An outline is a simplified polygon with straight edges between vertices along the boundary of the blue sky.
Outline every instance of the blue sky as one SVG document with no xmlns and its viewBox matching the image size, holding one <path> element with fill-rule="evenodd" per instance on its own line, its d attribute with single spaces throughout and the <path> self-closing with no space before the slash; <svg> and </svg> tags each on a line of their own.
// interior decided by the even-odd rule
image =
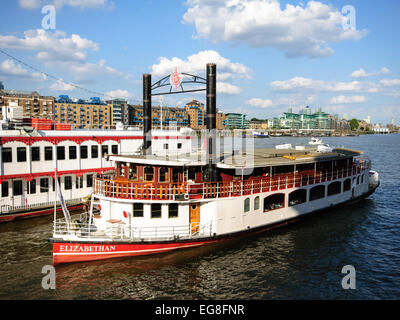
<svg viewBox="0 0 400 320">
<path fill-rule="evenodd" d="M 268 118 L 280 115 L 290 107 L 296 112 L 307 104 L 314 109 L 321 108 L 328 112 L 361 119 L 371 116 L 372 122 L 389 123 L 393 117 L 398 125 L 400 120 L 400 65 L 399 58 L 400 2 L 396 0 L 329 1 L 227 0 L 148 1 L 88 0 L 1 0 L 2 12 L 6 12 L 0 21 L 0 49 L 36 68 L 62 80 L 57 81 L 27 67 L 0 53 L 0 79 L 7 89 L 36 90 L 45 95 L 67 94 L 73 97 L 86 98 L 97 95 L 72 87 L 70 83 L 104 94 L 103 98 L 122 97 L 136 103 L 142 100 L 142 73 L 153 73 L 153 82 L 169 74 L 176 66 L 182 72 L 189 72 L 204 76 L 206 62 L 216 62 L 218 75 L 217 92 L 217 105 L 223 112 L 245 112 L 249 117 Z M 204 93 L 164 96 L 164 104 L 182 106 L 193 98 L 205 102 Z M 56 13 L 56 30 L 42 29 L 43 5 L 53 5 Z M 354 8 L 355 22 L 352 29 L 344 29 L 342 8 L 349 5 Z M 158 104 L 159 98 L 154 96 L 153 103 Z"/>
</svg>

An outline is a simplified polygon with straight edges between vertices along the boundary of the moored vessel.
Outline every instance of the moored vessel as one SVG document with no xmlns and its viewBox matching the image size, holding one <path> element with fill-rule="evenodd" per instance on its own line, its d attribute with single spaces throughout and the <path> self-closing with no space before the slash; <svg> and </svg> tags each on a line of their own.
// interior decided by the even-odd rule
<svg viewBox="0 0 400 320">
<path fill-rule="evenodd" d="M 114 154 L 134 154 L 139 152 L 143 144 L 143 132 L 139 130 L 129 130 L 125 127 L 114 129 L 71 129 L 37 130 L 31 127 L 24 126 L 17 128 L 0 128 L 0 135 L 0 222 L 22 219 L 52 214 L 53 210 L 55 193 L 55 179 L 59 179 L 60 184 L 66 203 L 70 210 L 79 210 L 83 208 L 82 198 L 91 194 L 93 190 L 93 177 L 113 174 L 115 167 L 103 156 Z M 191 134 L 183 130 L 155 130 L 154 134 L 153 153 L 164 154 L 167 150 L 172 153 L 191 152 Z M 59 171 L 56 178 L 55 170 Z"/>
<path fill-rule="evenodd" d="M 111 155 L 106 158 L 115 165 L 115 175 L 111 177 L 96 177 L 89 211 L 78 219 L 71 221 L 67 213 L 63 219 L 55 219 L 53 235 L 50 240 L 53 245 L 53 264 L 99 260 L 168 252 L 174 250 L 202 246 L 237 238 L 294 222 L 309 214 L 323 211 L 328 208 L 358 201 L 372 194 L 379 185 L 379 175 L 371 169 L 371 161 L 362 155 L 362 151 L 341 148 L 321 149 L 311 146 L 292 149 L 288 144 L 282 149 L 252 149 L 249 137 L 241 137 L 242 150 L 236 150 L 234 140 L 230 148 L 217 151 L 217 147 L 222 145 L 215 135 L 216 123 L 216 73 L 215 64 L 207 64 L 207 132 L 206 149 L 196 152 L 158 156 L 151 153 L 152 134 L 150 117 L 145 117 L 143 135 L 146 139 L 143 152 L 139 155 Z M 144 111 L 149 115 L 151 108 L 151 75 L 144 75 Z"/>
</svg>

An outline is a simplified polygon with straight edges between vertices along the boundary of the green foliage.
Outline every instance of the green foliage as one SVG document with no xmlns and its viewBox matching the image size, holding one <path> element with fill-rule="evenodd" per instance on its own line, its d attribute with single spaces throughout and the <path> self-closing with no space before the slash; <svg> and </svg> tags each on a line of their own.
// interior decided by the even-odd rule
<svg viewBox="0 0 400 320">
<path fill-rule="evenodd" d="M 352 129 L 353 131 L 357 129 L 359 125 L 359 123 L 357 119 L 353 118 L 350 122 L 351 131 Z"/>
</svg>

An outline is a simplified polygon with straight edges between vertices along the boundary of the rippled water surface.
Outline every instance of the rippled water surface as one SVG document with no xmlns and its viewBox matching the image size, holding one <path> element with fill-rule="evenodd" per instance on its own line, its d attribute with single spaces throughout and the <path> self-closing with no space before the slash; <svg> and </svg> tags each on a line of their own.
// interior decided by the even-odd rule
<svg viewBox="0 0 400 320">
<path fill-rule="evenodd" d="M 331 145 L 364 150 L 372 161 L 374 169 L 380 173 L 381 185 L 372 197 L 355 205 L 337 210 L 330 210 L 287 227 L 266 232 L 258 236 L 213 247 L 196 249 L 154 256 L 57 266 L 57 290 L 44 290 L 41 285 L 43 265 L 51 264 L 51 244 L 46 241 L 52 233 L 52 216 L 0 224 L 0 299 L 229 299 L 400 299 L 400 135 L 375 135 L 371 136 L 322 138 Z M 255 141 L 257 149 L 284 143 L 303 146 L 309 138 L 279 138 L 259 139 Z M 344 275 L 341 271 L 344 265 L 353 265 L 356 270 L 356 290 L 342 290 L 341 282 Z"/>
</svg>

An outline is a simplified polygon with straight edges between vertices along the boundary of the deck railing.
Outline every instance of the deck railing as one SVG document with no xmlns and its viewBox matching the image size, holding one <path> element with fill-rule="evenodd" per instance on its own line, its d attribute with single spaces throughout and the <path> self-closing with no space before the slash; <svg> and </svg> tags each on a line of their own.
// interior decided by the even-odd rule
<svg viewBox="0 0 400 320">
<path fill-rule="evenodd" d="M 354 162 L 351 168 L 345 169 L 338 169 L 319 171 L 310 170 L 293 173 L 276 174 L 272 176 L 265 176 L 252 178 L 244 181 L 240 180 L 235 180 L 227 182 L 179 183 L 160 183 L 127 181 L 104 179 L 96 178 L 94 182 L 94 192 L 96 195 L 120 199 L 151 200 L 178 200 L 203 199 L 239 196 L 306 186 L 339 179 L 356 175 L 367 169 L 370 169 L 370 161 L 367 159 Z"/>
<path fill-rule="evenodd" d="M 57 219 L 54 223 L 54 236 L 57 237 L 76 236 L 80 238 L 98 240 L 102 239 L 115 240 L 122 240 L 139 241 L 143 239 L 150 241 L 153 240 L 164 240 L 185 239 L 203 237 L 212 235 L 212 227 L 211 223 L 208 224 L 192 223 L 186 225 L 166 226 L 138 227 L 132 226 L 128 226 L 124 223 L 120 221 L 118 222 L 106 223 L 105 228 L 100 231 L 94 224 L 82 223 L 73 220 L 69 225 L 64 219 Z"/>
</svg>

